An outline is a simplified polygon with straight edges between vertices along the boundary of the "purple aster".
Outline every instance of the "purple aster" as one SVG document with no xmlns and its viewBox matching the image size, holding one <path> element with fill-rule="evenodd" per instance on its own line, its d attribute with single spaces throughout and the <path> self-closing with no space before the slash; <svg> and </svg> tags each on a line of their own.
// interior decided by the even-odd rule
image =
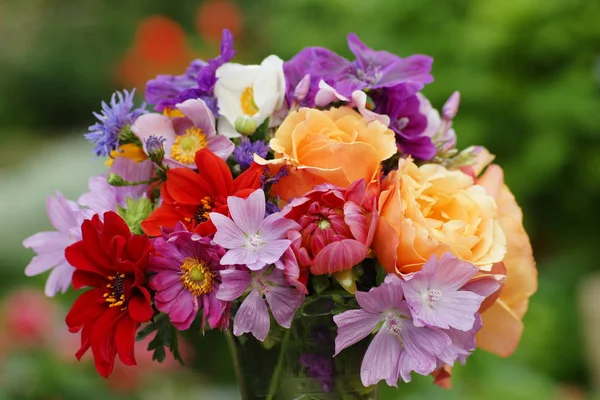
<svg viewBox="0 0 600 400">
<path fill-rule="evenodd" d="M 331 389 L 333 385 L 333 361 L 331 357 L 308 353 L 306 354 L 301 354 L 300 359 L 301 364 L 306 368 L 308 376 L 319 381 L 324 391 L 328 393 Z"/>
<path fill-rule="evenodd" d="M 49 220 L 56 231 L 38 232 L 23 241 L 24 247 L 33 249 L 37 254 L 26 267 L 25 272 L 26 276 L 35 276 L 52 269 L 45 286 L 45 294 L 51 298 L 59 292 L 65 292 L 71 285 L 72 274 L 75 269 L 68 263 L 64 256 L 65 248 L 82 239 L 81 225 L 84 220 L 92 217 L 93 211 L 80 209 L 76 203 L 66 199 L 58 190 L 54 196 L 48 196 L 46 202 L 46 208 Z"/>
<path fill-rule="evenodd" d="M 158 310 L 169 315 L 171 323 L 179 330 L 187 330 L 202 309 L 203 318 L 202 323 L 203 329 L 207 321 L 211 328 L 222 327 L 227 324 L 228 314 L 228 304 L 215 297 L 222 279 L 220 274 L 223 269 L 219 261 L 224 252 L 221 247 L 211 244 L 210 238 L 206 238 L 192 232 L 187 232 L 180 226 L 180 230 L 169 232 L 163 232 L 163 236 L 155 238 L 151 241 L 157 255 L 150 255 L 150 270 L 156 274 L 151 277 L 149 283 L 151 288 L 156 291 L 153 301 Z"/>
<path fill-rule="evenodd" d="M 440 126 L 440 120 L 439 115 L 428 100 L 421 94 L 407 95 L 406 89 L 401 88 L 375 93 L 372 97 L 376 105 L 375 111 L 390 117 L 390 127 L 395 133 L 398 146 L 403 153 L 411 155 L 417 159 L 428 160 L 434 157 L 437 151 L 432 139 Z"/>
<path fill-rule="evenodd" d="M 264 341 L 270 329 L 270 319 L 267 304 L 270 308 L 274 318 L 280 326 L 289 329 L 295 313 L 304 300 L 304 294 L 297 290 L 290 287 L 282 271 L 274 267 L 271 273 L 262 270 L 257 272 L 229 269 L 221 272 L 222 283 L 217 294 L 218 299 L 231 302 L 240 297 L 250 289 L 249 295 L 242 302 L 235 316 L 233 331 L 234 335 L 239 336 L 247 332 L 252 333 L 257 340 Z"/>
<path fill-rule="evenodd" d="M 261 186 L 263 189 L 268 186 L 276 184 L 280 179 L 288 175 L 289 171 L 287 166 L 283 165 L 275 174 L 271 174 L 269 166 L 265 166 L 264 171 L 261 177 Z"/>
<path fill-rule="evenodd" d="M 135 93 L 135 89 L 129 93 L 125 90 L 122 92 L 115 92 L 112 96 L 109 104 L 102 102 L 102 109 L 101 113 L 92 113 L 100 121 L 89 127 L 89 132 L 84 135 L 88 140 L 94 144 L 94 151 L 96 155 L 104 157 L 109 156 L 110 152 L 118 147 L 121 133 L 132 125 L 139 116 L 147 112 L 144 104 L 140 108 L 134 109 L 134 105 L 133 101 Z"/>
<path fill-rule="evenodd" d="M 166 108 L 172 108 L 177 104 L 190 99 L 199 99 L 203 100 L 216 117 L 218 114 L 218 109 L 216 100 L 214 97 L 214 86 L 217 80 L 216 75 L 216 71 L 219 67 L 232 59 L 235 54 L 233 47 L 233 36 L 229 30 L 224 29 L 222 35 L 221 50 L 221 54 L 215 58 L 206 62 L 199 60 L 195 60 L 188 68 L 185 74 L 178 76 L 160 75 L 155 79 L 148 82 L 146 89 L 146 98 L 149 103 L 154 104 L 157 111 L 162 111 Z"/>
<path fill-rule="evenodd" d="M 215 243 L 229 250 L 221 260 L 221 265 L 243 265 L 254 271 L 260 270 L 267 265 L 272 264 L 280 260 L 284 253 L 291 246 L 291 240 L 287 239 L 288 231 L 296 231 L 301 228 L 296 222 L 286 218 L 279 213 L 272 214 L 266 217 L 266 204 L 265 195 L 263 189 L 257 189 L 245 199 L 229 196 L 227 200 L 228 209 L 231 215 L 231 219 L 219 213 L 210 213 L 210 219 L 217 229 L 213 239 Z"/>
<path fill-rule="evenodd" d="M 146 195 L 149 185 L 143 184 L 132 186 L 113 186 L 108 183 L 107 178 L 108 174 L 104 174 L 90 178 L 88 183 L 89 191 L 79 197 L 78 203 L 89 208 L 95 212 L 102 215 L 105 211 L 118 211 L 118 206 L 122 207 L 126 207 L 126 200 L 128 197 L 136 200 Z M 126 181 L 131 182 L 141 182 L 149 180 L 152 176 L 154 169 L 151 160 L 146 160 L 139 162 L 123 157 L 117 157 L 114 161 L 110 169 L 109 173 L 113 173 L 118 175 Z"/>
<path fill-rule="evenodd" d="M 366 386 L 373 385 L 384 379 L 388 385 L 397 386 L 397 382 L 400 377 L 408 383 L 411 379 L 410 373 L 414 371 L 422 375 L 430 375 L 442 362 L 451 365 L 458 359 L 462 361 L 472 350 L 473 337 L 478 328 L 474 323 L 469 332 L 460 332 L 452 329 L 446 330 L 429 326 L 416 326 L 410 308 L 404 297 L 402 280 L 395 275 L 390 274 L 380 286 L 372 289 L 368 292 L 355 292 L 356 299 L 361 309 L 347 311 L 333 318 L 338 327 L 338 334 L 335 341 L 336 354 L 377 331 L 365 354 L 361 368 L 361 381 Z"/>
<path fill-rule="evenodd" d="M 265 141 L 259 140 L 252 142 L 247 139 L 242 139 L 239 145 L 234 149 L 233 153 L 242 170 L 248 169 L 253 162 L 254 158 L 254 153 L 258 155 L 262 158 L 266 157 L 269 150 L 269 147 Z"/>
<path fill-rule="evenodd" d="M 162 151 L 164 154 L 164 142 L 167 140 L 162 136 L 158 137 L 154 135 L 150 135 L 146 140 L 144 144 L 145 144 L 146 152 L 147 150 L 148 154 L 153 153 L 159 153 Z"/>
<path fill-rule="evenodd" d="M 446 253 L 438 260 L 435 254 L 425 263 L 420 271 L 414 274 L 407 280 L 402 282 L 404 295 L 413 315 L 414 325 L 421 327 L 426 325 L 446 329 L 452 328 L 462 331 L 468 331 L 472 329 L 475 321 L 475 315 L 479 309 L 485 297 L 462 288 L 478 273 L 479 269 L 470 263 L 457 258 L 450 253 Z M 489 283 L 497 285 L 494 281 L 490 280 Z"/>
</svg>

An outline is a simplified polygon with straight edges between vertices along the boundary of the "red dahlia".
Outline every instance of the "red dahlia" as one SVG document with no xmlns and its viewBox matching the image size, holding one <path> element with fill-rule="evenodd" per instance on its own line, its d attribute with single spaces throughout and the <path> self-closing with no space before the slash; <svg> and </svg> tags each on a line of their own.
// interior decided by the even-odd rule
<svg viewBox="0 0 600 400">
<path fill-rule="evenodd" d="M 161 190 L 162 203 L 142 224 L 142 228 L 147 235 L 154 236 L 161 236 L 161 228 L 172 228 L 179 222 L 183 223 L 189 231 L 195 231 L 203 236 L 207 236 L 215 232 L 215 228 L 209 218 L 209 212 L 216 212 L 227 215 L 228 211 L 226 201 L 228 196 L 246 197 L 261 186 L 261 178 L 264 167 L 254 164 L 234 180 L 227 163 L 206 148 L 197 152 L 195 156 L 196 171 L 186 168 L 174 168 L 168 170 L 166 182 L 162 183 Z"/>
<path fill-rule="evenodd" d="M 66 258 L 71 265 L 76 268 L 72 280 L 74 289 L 86 287 L 92 288 L 79 296 L 66 317 L 66 322 L 71 332 L 81 332 L 81 346 L 76 356 L 79 360 L 91 346 L 96 369 L 102 376 L 107 377 L 111 374 L 117 353 L 122 362 L 127 365 L 136 365 L 134 346 L 136 332 L 142 322 L 150 320 L 153 315 L 150 293 L 147 288 L 147 272 L 149 257 L 149 241 L 146 235 L 139 236 L 131 233 L 128 226 L 119 215 L 113 212 L 106 212 L 102 221 L 97 214 L 82 223 L 82 240 L 68 247 L 65 252 Z"/>
</svg>

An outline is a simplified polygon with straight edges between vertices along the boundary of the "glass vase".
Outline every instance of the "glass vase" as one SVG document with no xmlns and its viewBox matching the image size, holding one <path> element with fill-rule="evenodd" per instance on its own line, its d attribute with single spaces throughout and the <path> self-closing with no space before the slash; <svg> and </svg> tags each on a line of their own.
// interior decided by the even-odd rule
<svg viewBox="0 0 600 400">
<path fill-rule="evenodd" d="M 320 298 L 304 306 L 296 315 L 290 329 L 283 329 L 272 320 L 269 336 L 262 343 L 247 333 L 237 338 L 228 330 L 228 336 L 236 369 L 242 400 L 264 399 L 269 400 L 377 400 L 377 386 L 363 387 L 360 378 L 360 366 L 368 344 L 368 338 L 346 349 L 334 358 L 335 348 L 334 341 L 337 330 L 331 311 L 335 302 L 327 298 Z"/>
</svg>

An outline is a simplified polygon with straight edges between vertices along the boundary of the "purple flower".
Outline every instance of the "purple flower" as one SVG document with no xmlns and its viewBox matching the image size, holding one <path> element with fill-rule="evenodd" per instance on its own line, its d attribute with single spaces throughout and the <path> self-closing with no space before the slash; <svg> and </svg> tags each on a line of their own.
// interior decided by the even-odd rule
<svg viewBox="0 0 600 400">
<path fill-rule="evenodd" d="M 261 176 L 261 186 L 264 190 L 268 186 L 276 184 L 280 179 L 288 175 L 289 171 L 287 166 L 283 165 L 275 174 L 271 174 L 270 168 L 267 166 L 265 166 L 263 174 Z"/>
<path fill-rule="evenodd" d="M 216 294 L 221 282 L 221 272 L 223 268 L 218 261 L 224 253 L 223 248 L 211 244 L 211 240 L 194 233 L 185 231 L 181 226 L 179 231 L 163 232 L 163 236 L 152 239 L 152 244 L 158 255 L 150 255 L 150 270 L 157 273 L 150 278 L 150 286 L 156 293 L 153 300 L 156 308 L 160 311 L 168 314 L 173 325 L 180 330 L 188 329 L 201 309 L 203 317 L 202 323 L 203 329 L 207 321 L 211 328 L 226 326 L 228 315 L 228 304 L 216 298 Z"/>
<path fill-rule="evenodd" d="M 234 149 L 233 153 L 242 170 L 248 169 L 252 163 L 254 159 L 254 154 L 258 154 L 261 158 L 265 158 L 269 150 L 267 143 L 261 140 L 253 142 L 247 139 L 242 139 L 241 143 Z"/>
<path fill-rule="evenodd" d="M 110 105 L 102 101 L 102 109 L 101 113 L 92 113 L 100 121 L 89 127 L 89 132 L 84 135 L 88 140 L 94 144 L 94 151 L 96 155 L 105 157 L 118 147 L 120 134 L 126 129 L 132 125 L 138 117 L 146 112 L 145 105 L 134 110 L 133 97 L 134 99 L 135 89 L 129 93 L 126 91 L 114 93 L 111 98 Z"/>
<path fill-rule="evenodd" d="M 80 209 L 76 203 L 66 199 L 58 190 L 54 196 L 48 196 L 46 202 L 47 214 L 52 225 L 57 231 L 40 232 L 33 235 L 23 241 L 24 247 L 33 249 L 37 254 L 26 267 L 25 272 L 26 276 L 34 276 L 52 269 L 45 286 L 45 294 L 51 298 L 59 292 L 65 292 L 70 286 L 74 269 L 67 261 L 64 256 L 65 248 L 82 239 L 81 225 L 84 220 L 92 217 L 93 212 Z"/>
<path fill-rule="evenodd" d="M 227 202 L 231 219 L 219 213 L 210 213 L 210 219 L 217 229 L 213 239 L 215 243 L 229 250 L 221 260 L 221 265 L 245 265 L 250 269 L 256 271 L 261 269 L 267 265 L 272 264 L 280 260 L 285 251 L 290 247 L 291 241 L 287 239 L 288 231 L 299 230 L 300 226 L 295 222 L 284 217 L 279 213 L 271 214 L 265 218 L 266 208 L 264 190 L 258 189 L 244 199 L 232 196 L 228 197 Z"/>
<path fill-rule="evenodd" d="M 167 140 L 162 136 L 158 137 L 154 135 L 150 135 L 146 140 L 145 142 L 145 146 L 148 153 L 154 153 L 162 151 L 164 152 L 164 142 Z"/>
<path fill-rule="evenodd" d="M 328 393 L 331 389 L 333 385 L 333 358 L 320 355 L 307 353 L 308 354 L 301 354 L 300 359 L 301 364 L 306 368 L 308 376 L 319 381 L 324 391 Z"/>
<path fill-rule="evenodd" d="M 392 89 L 374 94 L 373 99 L 377 105 L 375 111 L 390 117 L 391 122 L 389 126 L 396 134 L 396 139 L 399 149 L 404 153 L 422 160 L 428 160 L 434 157 L 437 151 L 432 138 L 439 128 L 440 124 L 439 115 L 426 98 L 419 93 L 407 96 L 405 89 Z"/>
<path fill-rule="evenodd" d="M 280 326 L 289 329 L 295 313 L 304 300 L 304 294 L 289 286 L 283 272 L 274 267 L 272 272 L 268 273 L 263 270 L 258 272 L 249 273 L 248 271 L 229 269 L 221 272 L 222 282 L 217 295 L 218 299 L 231 302 L 240 297 L 250 289 L 248 296 L 244 299 L 235 316 L 233 331 L 234 335 L 239 336 L 247 332 L 252 333 L 257 340 L 264 341 L 270 329 L 270 319 L 267 304 L 268 304 L 275 319 Z"/>
<path fill-rule="evenodd" d="M 451 95 L 442 108 L 442 120 L 439 128 L 436 134 L 434 135 L 433 140 L 436 145 L 442 152 L 446 152 L 454 148 L 457 140 L 455 131 L 452 127 L 453 123 L 453 119 L 457 113 L 460 101 L 460 93 L 457 91 Z"/>
<path fill-rule="evenodd" d="M 348 46 L 357 59 L 337 76 L 335 88 L 343 95 L 349 97 L 355 90 L 391 88 L 401 85 L 407 93 L 413 94 L 421 90 L 425 85 L 434 81 L 430 73 L 433 59 L 424 55 L 414 55 L 404 58 L 399 57 L 386 51 L 375 51 L 364 44 L 355 34 L 351 33 L 348 37 Z"/>
<path fill-rule="evenodd" d="M 479 309 L 485 297 L 462 288 L 478 273 L 479 269 L 470 263 L 459 259 L 446 252 L 439 260 L 434 254 L 423 266 L 421 270 L 402 283 L 404 295 L 413 315 L 414 325 L 418 327 L 428 326 L 446 329 L 452 328 L 462 331 L 468 331 L 472 329 L 475 322 L 475 315 Z M 486 280 L 493 285 L 498 285 L 494 280 Z"/>
<path fill-rule="evenodd" d="M 105 212 L 110 210 L 118 212 L 118 206 L 122 207 L 126 207 L 126 199 L 129 198 L 136 200 L 145 195 L 149 186 L 148 184 L 143 184 L 132 186 L 120 186 L 118 187 L 110 185 L 107 180 L 107 174 L 104 174 L 90 178 L 88 183 L 89 191 L 79 197 L 78 203 L 89 208 L 95 212 L 101 215 Z M 140 182 L 149 180 L 153 173 L 153 165 L 150 160 L 146 160 L 139 162 L 123 157 L 117 157 L 110 168 L 110 172 L 118 175 L 128 182 Z"/>
<path fill-rule="evenodd" d="M 190 99 L 199 99 L 203 100 L 216 117 L 218 114 L 218 109 L 216 101 L 214 97 L 214 86 L 217 80 L 216 75 L 216 70 L 222 65 L 232 59 L 235 54 L 233 47 L 233 37 L 230 31 L 225 29 L 222 35 L 221 54 L 215 58 L 206 62 L 199 60 L 195 60 L 188 68 L 185 74 L 178 76 L 160 75 L 155 79 L 148 82 L 146 89 L 146 97 L 148 102 L 155 105 L 156 111 L 162 111 L 167 108 L 172 108 L 177 104 Z"/>
<path fill-rule="evenodd" d="M 338 334 L 335 341 L 336 354 L 368 336 L 373 332 L 377 331 L 365 354 L 361 368 L 361 380 L 366 387 L 385 379 L 388 385 L 396 386 L 399 376 L 408 383 L 411 379 L 410 373 L 414 371 L 427 376 L 443 363 L 451 365 L 458 359 L 463 361 L 474 348 L 474 335 L 480 327 L 473 324 L 469 332 L 463 332 L 452 329 L 443 329 L 414 323 L 410 307 L 404 298 L 403 284 L 400 278 L 390 274 L 380 286 L 372 289 L 368 292 L 355 292 L 356 299 L 361 309 L 347 311 L 333 318 L 338 327 Z"/>
</svg>

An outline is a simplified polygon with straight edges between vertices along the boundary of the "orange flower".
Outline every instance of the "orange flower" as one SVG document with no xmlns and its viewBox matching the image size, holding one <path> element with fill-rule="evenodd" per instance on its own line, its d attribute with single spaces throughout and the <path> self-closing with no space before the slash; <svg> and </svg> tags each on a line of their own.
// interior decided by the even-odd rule
<svg viewBox="0 0 600 400">
<path fill-rule="evenodd" d="M 382 161 L 388 159 L 397 152 L 394 133 L 378 121 L 367 122 L 359 113 L 348 107 L 341 107 L 323 111 L 315 109 L 302 108 L 296 112 L 291 112 L 278 129 L 270 144 L 271 148 L 276 152 L 276 159 L 269 164 L 281 165 L 286 164 L 291 167 L 287 176 L 283 178 L 273 187 L 272 194 L 286 200 L 298 197 L 312 190 L 316 184 L 329 183 L 347 189 L 355 180 L 364 179 L 368 184 L 378 179 Z"/>
<path fill-rule="evenodd" d="M 493 264 L 503 260 L 506 249 L 506 239 L 499 222 L 496 203 L 482 186 L 474 185 L 472 178 L 460 171 L 452 171 L 435 164 L 428 164 L 418 167 L 409 159 L 400 159 L 398 171 L 390 174 L 385 183 L 379 201 L 380 216 L 373 244 L 373 248 L 379 261 L 388 272 L 407 273 L 419 270 L 424 263 L 435 253 L 438 257 L 447 251 L 479 267 L 483 271 L 491 271 Z"/>
<path fill-rule="evenodd" d="M 537 272 L 528 235 L 524 229 L 522 219 L 522 212 L 510 190 L 504 183 L 502 169 L 496 165 L 490 165 L 482 176 L 476 182 L 495 198 L 497 204 L 500 224 L 507 238 L 507 251 L 503 262 L 506 269 L 506 282 L 496 302 L 482 314 L 483 327 L 476 337 L 477 343 L 479 347 L 501 356 L 508 356 L 514 352 L 520 340 L 523 328 L 522 319 L 528 308 L 529 297 L 537 290 Z"/>
</svg>

